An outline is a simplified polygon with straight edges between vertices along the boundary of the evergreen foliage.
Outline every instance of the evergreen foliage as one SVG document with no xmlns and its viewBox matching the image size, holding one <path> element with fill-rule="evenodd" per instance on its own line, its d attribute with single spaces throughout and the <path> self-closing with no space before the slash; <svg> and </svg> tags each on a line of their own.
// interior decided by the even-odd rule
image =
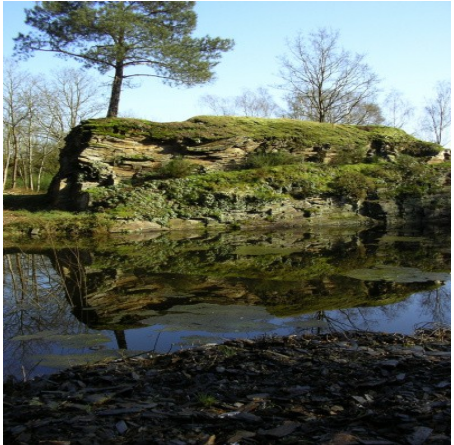
<svg viewBox="0 0 454 445">
<path fill-rule="evenodd" d="M 50 51 L 64 57 L 74 58 L 83 62 L 86 67 L 95 67 L 103 74 L 113 70 L 114 74 L 108 116 L 117 116 L 122 86 L 125 79 L 137 76 L 150 76 L 160 78 L 168 84 L 191 86 L 209 81 L 213 78 L 213 69 L 219 62 L 222 53 L 233 48 L 233 41 L 228 39 L 206 37 L 196 38 L 191 36 L 196 27 L 197 17 L 194 11 L 194 2 L 146 1 L 47 1 L 39 3 L 31 9 L 26 9 L 26 24 L 35 29 L 27 35 L 20 33 L 16 39 L 15 52 L 28 56 L 35 51 Z M 152 71 L 125 73 L 125 70 L 135 67 L 150 67 Z"/>
</svg>

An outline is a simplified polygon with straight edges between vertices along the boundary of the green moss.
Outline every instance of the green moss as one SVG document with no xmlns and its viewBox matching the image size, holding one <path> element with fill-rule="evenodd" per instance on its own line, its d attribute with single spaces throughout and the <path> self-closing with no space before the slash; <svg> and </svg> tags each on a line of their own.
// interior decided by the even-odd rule
<svg viewBox="0 0 454 445">
<path fill-rule="evenodd" d="M 379 126 L 363 126 L 358 128 L 370 133 L 373 146 L 379 149 L 386 147 L 393 149 L 403 149 L 403 154 L 420 157 L 425 157 L 434 156 L 441 152 L 444 148 L 439 145 L 434 143 L 419 140 L 408 134 L 404 131 L 398 128 Z"/>
<path fill-rule="evenodd" d="M 369 269 L 357 269 L 347 272 L 345 276 L 365 281 L 387 281 L 399 283 L 431 282 L 440 281 L 450 281 L 450 274 L 441 272 L 427 272 L 414 267 L 399 267 L 383 265 L 379 265 Z"/>
<path fill-rule="evenodd" d="M 416 156 L 429 156 L 439 153 L 443 148 L 435 144 L 421 141 L 407 134 L 402 130 L 390 127 L 374 126 L 363 127 L 350 125 L 342 125 L 287 119 L 273 119 L 242 117 L 214 116 L 198 116 L 182 122 L 159 123 L 136 119 L 118 118 L 93 119 L 83 122 L 81 128 L 82 132 L 121 138 L 142 136 L 143 140 L 178 143 L 189 146 L 195 146 L 202 143 L 213 142 L 225 139 L 242 137 L 251 139 L 271 142 L 276 141 L 285 141 L 288 147 L 298 149 L 310 147 L 327 147 L 344 150 L 344 156 L 351 158 L 353 151 L 355 160 L 363 153 L 365 148 L 371 144 L 380 147 L 387 145 L 393 148 L 405 146 L 406 153 Z"/>
<path fill-rule="evenodd" d="M 93 188 L 85 191 L 90 195 L 91 212 L 77 214 L 57 211 L 16 211 L 17 224 L 9 224 L 4 231 L 9 232 L 16 230 L 22 232 L 37 229 L 43 234 L 83 234 L 106 233 L 115 220 L 120 219 L 151 221 L 166 226 L 171 218 L 192 219 L 212 218 L 220 223 L 240 223 L 231 216 L 240 213 L 256 212 L 265 206 L 314 197 L 324 198 L 336 196 L 354 203 L 360 200 L 376 200 L 380 198 L 390 198 L 402 200 L 412 197 L 430 196 L 443 190 L 443 181 L 450 171 L 450 164 L 428 165 L 414 158 L 402 156 L 400 162 L 383 164 L 356 164 L 335 166 L 311 163 L 284 165 L 254 169 L 193 175 L 187 177 L 146 182 L 134 186 L 122 183 L 116 186 Z M 311 219 L 317 208 L 305 210 L 304 216 Z M 270 214 L 266 217 L 269 223 L 275 221 L 274 215 Z M 8 199 L 8 207 L 13 208 L 13 199 Z M 17 200 L 18 209 L 25 201 Z"/>
</svg>

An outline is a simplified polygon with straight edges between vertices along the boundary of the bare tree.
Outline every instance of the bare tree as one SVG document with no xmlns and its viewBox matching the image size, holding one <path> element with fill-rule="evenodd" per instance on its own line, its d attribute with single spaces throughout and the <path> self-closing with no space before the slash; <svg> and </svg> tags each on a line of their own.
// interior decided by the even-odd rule
<svg viewBox="0 0 454 445">
<path fill-rule="evenodd" d="M 374 104 L 379 80 L 377 76 L 364 61 L 365 56 L 360 54 L 351 54 L 338 46 L 339 32 L 322 28 L 309 34 L 307 41 L 301 33 L 291 42 L 288 41 L 289 57 L 281 57 L 281 70 L 280 74 L 285 83 L 280 87 L 287 91 L 291 113 L 296 114 L 301 118 L 321 122 L 339 123 L 352 122 L 352 117 L 361 107 L 365 110 L 365 104 Z"/>
<path fill-rule="evenodd" d="M 244 116 L 259 117 L 269 118 L 277 115 L 280 110 L 267 89 L 259 86 L 256 91 L 248 90 L 244 90 L 242 94 L 238 96 L 234 99 L 236 109 Z"/>
<path fill-rule="evenodd" d="M 259 86 L 255 91 L 246 88 L 240 95 L 223 98 L 218 96 L 210 95 L 202 96 L 200 101 L 202 105 L 206 105 L 214 114 L 219 115 L 244 116 L 251 117 L 261 117 L 265 118 L 276 117 L 281 111 L 278 105 L 277 105 L 267 89 Z"/>
<path fill-rule="evenodd" d="M 11 188 L 16 188 L 19 171 L 19 165 L 21 157 L 21 151 L 23 135 L 23 129 L 28 118 L 28 110 L 24 98 L 23 86 L 29 84 L 31 77 L 29 73 L 18 70 L 17 64 L 6 60 L 3 81 L 3 153 L 4 157 L 3 182 L 3 188 L 5 188 L 10 168 L 12 170 L 10 174 L 11 182 Z"/>
<path fill-rule="evenodd" d="M 23 94 L 23 100 L 27 115 L 27 119 L 25 119 L 23 129 L 23 142 L 22 147 L 23 151 L 22 162 L 22 169 L 21 176 L 24 182 L 24 186 L 31 190 L 35 190 L 34 169 L 35 155 L 38 151 L 39 139 L 38 141 L 39 122 L 38 117 L 40 113 L 39 104 L 37 99 L 38 85 L 39 80 L 35 77 L 28 83 L 24 85 Z"/>
<path fill-rule="evenodd" d="M 45 254 L 31 254 L 23 252 L 19 253 L 3 253 L 3 286 L 4 292 L 3 311 L 5 372 L 17 376 L 22 373 L 24 379 L 30 377 L 40 361 L 37 356 L 52 353 L 52 344 L 57 340 L 52 340 L 52 333 L 59 332 L 60 338 L 66 334 L 73 335 L 88 332 L 88 328 L 77 320 L 72 313 L 72 308 L 65 297 L 66 290 L 64 280 L 53 267 L 52 260 Z"/>
<path fill-rule="evenodd" d="M 102 114 L 104 105 L 102 97 L 107 91 L 98 85 L 93 77 L 84 70 L 72 68 L 63 68 L 52 73 L 52 76 L 48 84 L 42 86 L 41 91 L 43 114 L 46 121 L 45 126 L 55 139 L 58 140 L 72 128 L 79 124 L 81 120 L 92 118 Z"/>
<path fill-rule="evenodd" d="M 402 93 L 393 88 L 386 97 L 383 104 L 382 109 L 384 110 L 386 117 L 385 124 L 397 128 L 402 128 L 407 125 L 414 115 L 414 108 L 409 101 L 406 100 Z"/>
<path fill-rule="evenodd" d="M 227 116 L 231 116 L 235 115 L 235 109 L 234 104 L 231 97 L 229 98 L 225 98 L 214 95 L 205 95 L 200 98 L 201 105 L 206 105 L 213 114 L 218 115 Z"/>
<path fill-rule="evenodd" d="M 40 191 L 43 174 L 53 175 L 58 167 L 58 154 L 63 145 L 65 137 L 69 130 L 81 120 L 93 117 L 101 112 L 100 90 L 91 77 L 81 70 L 68 69 L 55 72 L 53 77 L 47 79 L 41 76 L 32 76 L 23 70 L 15 63 L 7 61 L 4 73 L 3 118 L 4 173 L 3 184 L 4 189 L 9 179 L 11 188 L 17 188 L 19 178 L 21 178 L 25 188 Z"/>
<path fill-rule="evenodd" d="M 382 114 L 382 110 L 378 104 L 365 102 L 358 106 L 355 107 L 343 123 L 347 124 L 358 125 L 382 125 L 385 120 Z"/>
<path fill-rule="evenodd" d="M 450 137 L 449 132 L 451 121 L 451 82 L 446 80 L 437 83 L 434 89 L 435 95 L 432 99 L 426 99 L 426 105 L 424 106 L 423 115 L 421 123 L 421 128 L 424 134 L 434 142 L 441 145 L 445 145 L 450 142 Z"/>
</svg>

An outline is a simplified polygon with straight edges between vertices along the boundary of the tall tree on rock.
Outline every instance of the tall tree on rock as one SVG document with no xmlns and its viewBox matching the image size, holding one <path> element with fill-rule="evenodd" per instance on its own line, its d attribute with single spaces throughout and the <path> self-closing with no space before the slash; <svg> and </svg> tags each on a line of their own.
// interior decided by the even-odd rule
<svg viewBox="0 0 454 445">
<path fill-rule="evenodd" d="M 33 33 L 17 35 L 15 50 L 17 54 L 29 56 L 35 51 L 53 52 L 64 57 L 74 58 L 83 62 L 86 67 L 96 67 L 103 75 L 110 71 L 114 73 L 109 107 L 107 117 L 114 117 L 118 115 L 120 97 L 124 80 L 131 77 L 148 76 L 160 78 L 169 85 L 193 86 L 214 79 L 213 68 L 219 63 L 222 53 L 233 48 L 233 41 L 229 39 L 213 38 L 206 36 L 201 38 L 191 37 L 196 27 L 197 17 L 193 9 L 196 2 L 168 1 L 40 1 L 33 9 L 26 9 L 26 24 L 34 28 Z M 126 70 L 134 67 L 140 67 L 139 73 L 135 70 L 126 75 Z"/>
</svg>

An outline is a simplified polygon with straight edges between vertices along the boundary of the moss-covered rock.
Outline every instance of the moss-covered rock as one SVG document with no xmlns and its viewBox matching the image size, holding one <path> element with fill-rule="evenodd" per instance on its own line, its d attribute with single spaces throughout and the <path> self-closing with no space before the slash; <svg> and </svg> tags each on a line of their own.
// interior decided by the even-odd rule
<svg viewBox="0 0 454 445">
<path fill-rule="evenodd" d="M 149 227 L 201 227 L 222 225 L 279 224 L 293 225 L 312 224 L 367 223 L 386 220 L 389 224 L 389 205 L 382 206 L 383 199 L 394 204 L 393 219 L 399 219 L 407 199 L 423 201 L 429 196 L 440 195 L 450 168 L 440 163 L 443 147 L 416 139 L 401 130 L 387 127 L 366 127 L 326 124 L 286 119 L 272 119 L 202 116 L 183 122 L 161 123 L 119 118 L 89 120 L 74 128 L 67 138 L 60 160 L 60 169 L 48 193 L 55 206 L 63 209 L 104 213 L 114 219 L 124 221 L 118 227 L 135 226 L 130 222 L 145 221 L 154 223 Z M 415 212 L 405 211 L 404 220 L 422 214 L 427 220 L 432 215 L 420 209 L 425 205 L 412 203 Z M 445 207 L 444 198 L 439 202 L 432 207 Z M 447 218 L 442 211 L 437 211 L 437 217 Z"/>
</svg>

